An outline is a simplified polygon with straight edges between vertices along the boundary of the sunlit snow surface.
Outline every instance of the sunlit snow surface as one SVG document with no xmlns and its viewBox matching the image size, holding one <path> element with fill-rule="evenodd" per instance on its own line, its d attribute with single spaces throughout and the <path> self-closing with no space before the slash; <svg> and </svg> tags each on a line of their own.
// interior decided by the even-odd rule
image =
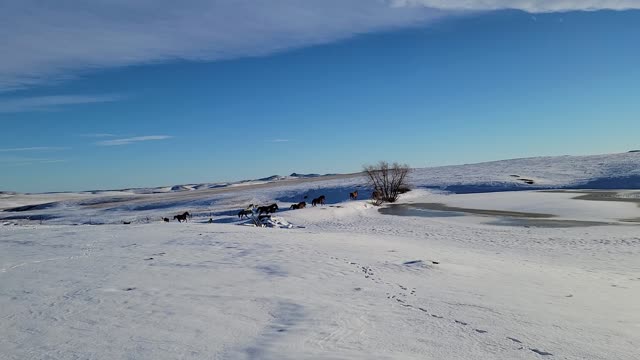
<svg viewBox="0 0 640 360">
<path fill-rule="evenodd" d="M 133 191 L 64 194 L 0 195 L 0 209 L 36 205 L 33 209 L 0 212 L 0 286 L 0 359 L 637 359 L 640 336 L 640 226 L 627 220 L 640 218 L 636 191 L 610 192 L 628 202 L 573 199 L 581 193 L 521 191 L 453 195 L 440 190 L 449 186 L 501 186 L 501 190 L 528 190 L 519 178 L 535 180 L 533 187 L 581 187 L 585 184 L 620 184 L 623 178 L 631 186 L 640 168 L 640 154 L 619 154 L 594 157 L 531 159 L 414 171 L 411 179 L 415 190 L 402 196 L 401 204 L 439 203 L 461 208 L 553 214 L 553 221 L 592 221 L 601 225 L 560 228 L 500 224 L 500 217 L 472 214 L 448 217 L 385 216 L 366 200 L 367 190 L 360 177 L 291 179 L 223 187 L 157 193 Z M 257 228 L 238 218 L 236 213 L 250 204 L 266 205 L 277 202 L 281 209 L 275 215 L 287 228 Z M 288 211 L 290 204 L 320 196 L 325 193 L 328 205 Z M 186 211 L 194 215 L 188 223 L 160 220 Z M 348 201 L 348 192 L 358 189 L 362 200 Z"/>
</svg>

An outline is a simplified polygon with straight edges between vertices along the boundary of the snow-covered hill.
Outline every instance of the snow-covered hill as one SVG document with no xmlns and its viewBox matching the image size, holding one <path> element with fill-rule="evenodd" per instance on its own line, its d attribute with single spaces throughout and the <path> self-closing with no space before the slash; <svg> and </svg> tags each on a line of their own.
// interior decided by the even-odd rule
<svg viewBox="0 0 640 360">
<path fill-rule="evenodd" d="M 287 203 L 308 202 L 320 195 L 325 195 L 329 204 L 339 203 L 349 198 L 349 192 L 359 189 L 360 198 L 370 198 L 370 191 L 362 174 L 311 176 L 293 174 L 285 177 L 275 176 L 258 180 L 230 183 L 177 185 L 160 188 L 45 194 L 18 194 L 4 193 L 0 199 L 0 220 L 26 220 L 47 221 L 51 223 L 87 223 L 98 224 L 155 219 L 176 212 L 188 210 L 203 216 L 207 214 L 229 213 L 250 204 L 266 204 L 274 201 Z M 439 189 L 461 194 L 520 190 L 563 189 L 640 189 L 640 152 L 607 155 L 543 157 L 507 160 L 475 164 L 416 169 L 411 173 L 410 182 L 413 187 L 419 189 Z"/>
<path fill-rule="evenodd" d="M 548 188 L 601 189 L 640 189 L 640 153 L 620 153 L 602 155 L 578 156 L 537 157 L 497 161 L 474 164 L 417 169 L 412 173 L 411 180 L 416 186 L 437 187 L 458 193 L 521 190 Z"/>
</svg>

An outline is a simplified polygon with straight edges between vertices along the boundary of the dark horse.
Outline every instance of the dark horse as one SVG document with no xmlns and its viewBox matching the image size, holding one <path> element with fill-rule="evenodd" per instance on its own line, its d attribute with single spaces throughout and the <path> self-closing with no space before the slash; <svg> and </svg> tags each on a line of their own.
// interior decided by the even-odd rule
<svg viewBox="0 0 640 360">
<path fill-rule="evenodd" d="M 302 201 L 304 202 L 299 202 L 301 203 L 291 205 L 290 209 L 293 210 L 302 209 L 306 207 L 306 202 Z"/>
<path fill-rule="evenodd" d="M 358 196 L 358 192 L 357 190 L 355 191 L 350 193 L 349 195 L 351 200 L 356 200 Z"/>
<path fill-rule="evenodd" d="M 253 213 L 252 211 L 247 209 L 242 209 L 238 214 L 238 216 L 241 220 L 244 217 L 249 218 L 249 215 L 252 215 Z"/>
<path fill-rule="evenodd" d="M 161 219 L 165 222 L 170 222 L 170 219 L 165 217 L 164 217 Z"/>
<path fill-rule="evenodd" d="M 262 206 L 257 208 L 258 214 L 258 215 L 262 215 L 264 213 L 268 214 L 273 213 L 274 213 L 279 209 L 276 203 L 273 204 L 268 206 Z"/>
<path fill-rule="evenodd" d="M 320 205 L 324 205 L 325 203 L 325 199 L 326 199 L 325 195 L 321 195 L 321 196 L 312 200 L 312 206 Z"/>
<path fill-rule="evenodd" d="M 191 214 L 188 212 L 182 213 L 184 214 L 174 216 L 174 220 L 176 219 L 180 222 L 184 221 L 187 222 L 189 217 L 190 218 L 191 218 Z"/>
</svg>

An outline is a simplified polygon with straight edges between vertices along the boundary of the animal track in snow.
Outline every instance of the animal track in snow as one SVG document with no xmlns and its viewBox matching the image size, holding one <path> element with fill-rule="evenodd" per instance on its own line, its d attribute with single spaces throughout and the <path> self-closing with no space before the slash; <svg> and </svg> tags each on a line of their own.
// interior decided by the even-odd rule
<svg viewBox="0 0 640 360">
<path fill-rule="evenodd" d="M 533 352 L 543 356 L 553 356 L 553 354 L 548 352 L 533 348 L 528 349 L 531 350 Z"/>
<path fill-rule="evenodd" d="M 416 295 L 416 288 L 411 288 L 411 291 L 407 286 L 398 283 L 394 284 L 382 280 L 382 278 L 379 278 L 375 283 L 384 284 L 393 288 L 398 287 L 401 291 L 398 293 L 393 293 L 396 291 L 387 292 L 386 295 L 387 299 L 391 300 L 403 307 L 409 309 L 416 309 L 435 319 L 444 319 L 446 317 L 431 313 L 425 308 L 416 306 L 407 302 L 408 295 Z M 553 354 L 536 348 L 531 348 L 525 347 L 521 341 L 513 337 L 507 337 L 508 340 L 521 345 L 518 350 L 523 350 L 527 349 L 541 356 L 553 356 Z M 344 263 L 358 267 L 359 271 L 365 274 L 365 278 L 371 278 L 373 281 L 374 270 L 369 266 L 363 266 L 343 258 Z M 500 314 L 492 309 L 472 304 L 454 303 L 446 303 L 455 306 L 465 306 L 477 308 L 491 313 Z M 489 334 L 488 330 L 473 328 L 473 332 L 480 334 Z M 457 319 L 453 319 L 454 323 L 467 327 L 469 323 Z"/>
</svg>

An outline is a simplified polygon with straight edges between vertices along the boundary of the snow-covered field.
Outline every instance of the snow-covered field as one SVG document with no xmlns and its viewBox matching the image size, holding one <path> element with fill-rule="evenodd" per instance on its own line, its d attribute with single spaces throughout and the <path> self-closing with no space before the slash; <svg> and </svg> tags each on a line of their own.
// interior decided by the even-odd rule
<svg viewBox="0 0 640 360">
<path fill-rule="evenodd" d="M 362 179 L 356 176 L 281 180 L 215 188 L 191 186 L 183 191 L 131 191 L 60 194 L 0 194 L 0 210 L 0 286 L 0 359 L 638 359 L 640 340 L 640 225 L 620 220 L 640 218 L 637 190 L 619 192 L 620 201 L 574 200 L 580 193 L 527 191 L 467 194 L 472 189 L 514 190 L 575 187 L 614 188 L 608 184 L 632 183 L 639 176 L 640 154 L 619 154 L 589 157 L 521 159 L 495 163 L 418 170 L 411 176 L 415 190 L 402 196 L 401 204 L 441 203 L 452 207 L 550 214 L 557 220 L 597 221 L 608 225 L 558 228 L 499 224 L 497 217 L 476 215 L 423 217 L 383 215 L 366 200 L 348 201 L 348 192 L 360 187 L 360 196 L 367 195 Z M 269 204 L 275 201 L 281 206 L 277 216 L 294 225 L 291 229 L 244 227 L 235 213 L 249 204 Z M 327 194 L 327 206 L 288 211 L 288 204 Z M 164 223 L 160 219 L 186 211 L 194 213 L 193 221 Z M 463 194 L 451 194 L 437 190 L 455 185 Z M 531 186 L 510 174 L 535 181 Z"/>
</svg>

